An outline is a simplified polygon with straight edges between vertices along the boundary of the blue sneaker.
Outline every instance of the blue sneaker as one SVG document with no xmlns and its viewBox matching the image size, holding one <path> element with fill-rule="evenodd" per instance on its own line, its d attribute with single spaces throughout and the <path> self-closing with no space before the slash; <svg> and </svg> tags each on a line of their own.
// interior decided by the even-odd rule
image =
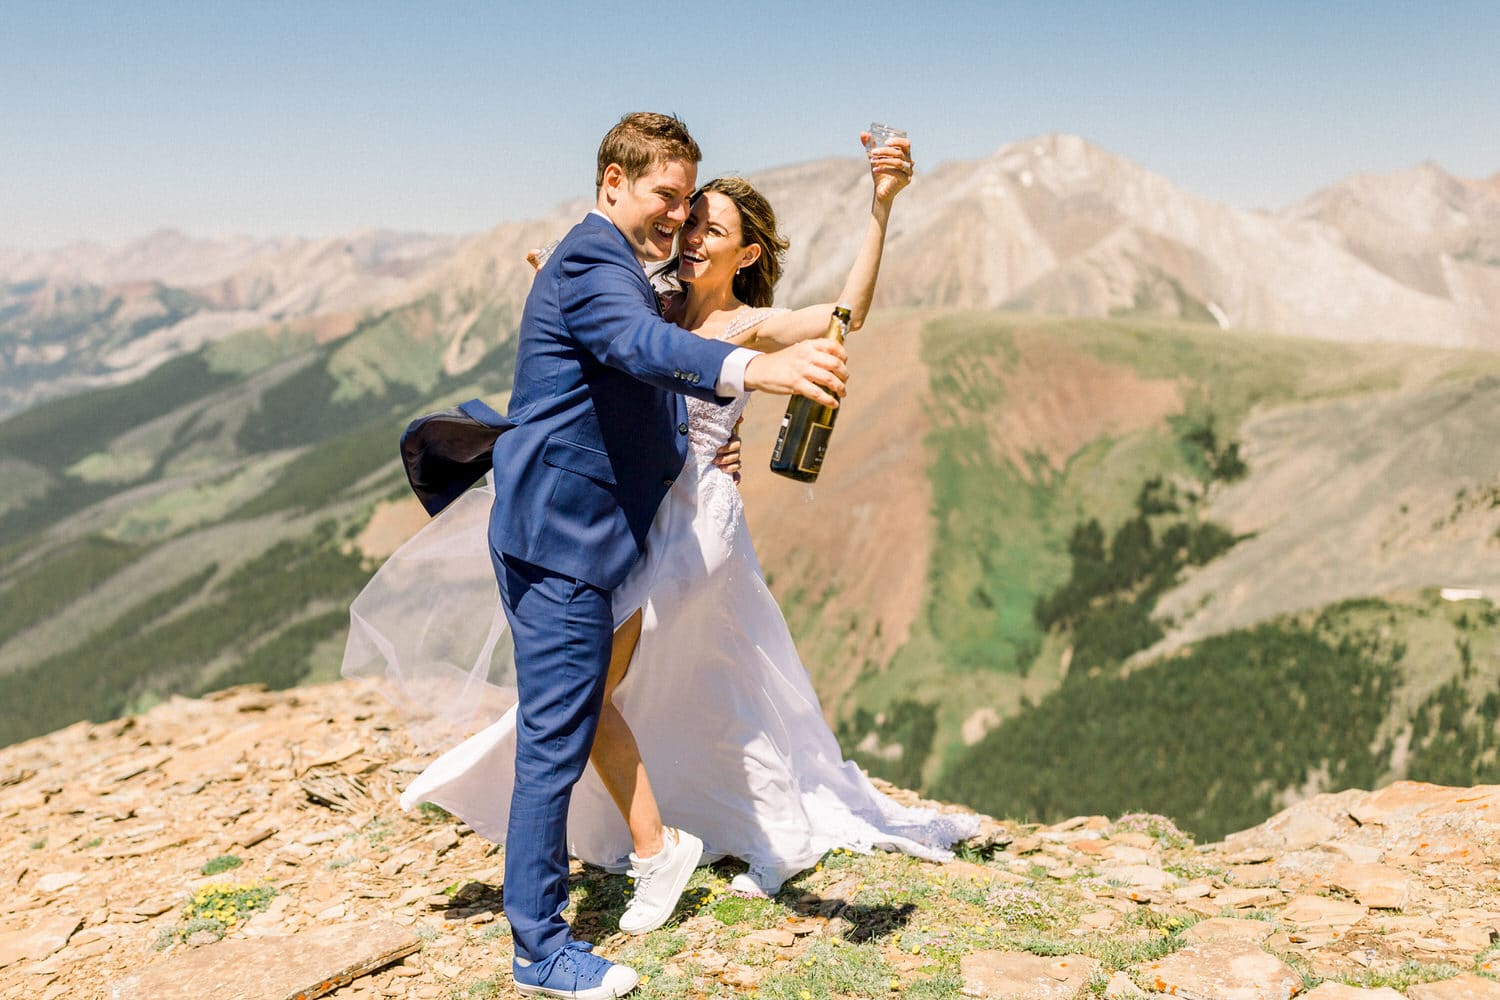
<svg viewBox="0 0 1500 1000">
<path fill-rule="evenodd" d="M 559 997 L 568 1000 L 613 1000 L 626 995 L 638 985 L 639 977 L 633 968 L 612 962 L 592 954 L 590 944 L 574 940 L 539 962 L 530 962 L 519 957 L 513 958 L 513 973 L 516 989 L 523 996 Z"/>
</svg>

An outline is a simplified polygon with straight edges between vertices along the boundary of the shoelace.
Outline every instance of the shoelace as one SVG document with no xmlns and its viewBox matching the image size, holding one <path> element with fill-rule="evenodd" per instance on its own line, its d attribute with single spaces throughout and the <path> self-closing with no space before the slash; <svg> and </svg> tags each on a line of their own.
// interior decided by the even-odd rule
<svg viewBox="0 0 1500 1000">
<path fill-rule="evenodd" d="M 632 866 L 629 872 L 629 876 L 632 881 L 631 890 L 631 898 L 638 896 L 648 887 L 650 879 L 654 876 L 654 872 L 643 872 Z"/>
<path fill-rule="evenodd" d="M 576 993 L 580 981 L 583 977 L 583 972 L 580 961 L 575 958 L 573 952 L 590 953 L 593 945 L 574 939 L 560 949 L 554 960 L 554 969 L 557 963 L 565 961 L 568 967 L 566 971 L 570 972 L 572 976 L 572 983 L 569 990 Z"/>
<path fill-rule="evenodd" d="M 650 871 L 639 870 L 633 862 L 628 874 L 634 883 L 632 894 L 637 895 L 647 887 L 651 879 L 655 877 L 666 865 L 660 864 Z M 675 847 L 677 842 L 671 833 L 664 836 L 663 853 Z"/>
</svg>

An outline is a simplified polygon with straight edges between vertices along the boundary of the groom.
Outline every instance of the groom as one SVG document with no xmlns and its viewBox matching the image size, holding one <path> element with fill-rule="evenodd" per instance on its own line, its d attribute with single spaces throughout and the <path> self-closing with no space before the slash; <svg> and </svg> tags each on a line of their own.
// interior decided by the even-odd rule
<svg viewBox="0 0 1500 1000">
<path fill-rule="evenodd" d="M 637 985 L 635 970 L 603 960 L 574 938 L 562 914 L 568 903 L 566 825 L 571 792 L 589 757 L 601 707 L 613 631 L 611 594 L 638 560 L 655 511 L 686 461 L 689 429 L 682 395 L 723 402 L 750 389 L 803 396 L 835 406 L 847 374 L 843 347 L 828 340 L 809 341 L 769 355 L 698 337 L 663 321 L 642 264 L 669 257 L 676 232 L 687 218 L 701 153 L 683 123 L 670 115 L 626 114 L 605 137 L 597 153 L 596 208 L 563 239 L 537 275 L 522 316 L 509 420 L 515 427 L 497 439 L 493 452 L 496 492 L 489 532 L 491 555 L 514 638 L 518 694 L 516 772 L 506 840 L 504 900 L 516 947 L 513 971 L 519 993 L 596 1000 L 622 995 Z M 664 850 L 679 848 L 666 913 L 697 861 L 696 850 L 678 840 Z"/>
</svg>

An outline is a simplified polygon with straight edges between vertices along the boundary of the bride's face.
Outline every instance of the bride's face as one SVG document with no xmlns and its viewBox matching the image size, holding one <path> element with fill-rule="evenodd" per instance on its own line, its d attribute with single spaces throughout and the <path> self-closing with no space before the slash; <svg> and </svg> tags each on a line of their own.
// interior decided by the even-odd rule
<svg viewBox="0 0 1500 1000">
<path fill-rule="evenodd" d="M 681 231 L 679 247 L 679 279 L 686 283 L 715 284 L 719 282 L 728 283 L 739 268 L 753 262 L 759 256 L 760 246 L 743 246 L 740 214 L 732 199 L 718 191 L 708 191 L 694 202 L 688 219 Z"/>
</svg>

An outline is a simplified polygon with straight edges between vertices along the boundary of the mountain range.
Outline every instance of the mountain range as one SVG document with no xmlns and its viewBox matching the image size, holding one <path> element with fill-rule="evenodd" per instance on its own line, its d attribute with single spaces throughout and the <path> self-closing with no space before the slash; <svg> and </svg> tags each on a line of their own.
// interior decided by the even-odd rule
<svg viewBox="0 0 1500 1000">
<path fill-rule="evenodd" d="M 1345 341 L 1396 341 L 1433 346 L 1500 347 L 1500 174 L 1483 181 L 1457 178 L 1431 163 L 1392 175 L 1350 177 L 1274 214 L 1236 209 L 1188 194 L 1165 178 L 1073 135 L 1047 135 L 1007 145 L 985 160 L 942 163 L 912 186 L 894 217 L 878 303 L 883 306 L 1002 308 L 1077 316 L 1150 315 L 1196 319 L 1220 325 Z M 167 229 L 121 247 L 80 244 L 49 251 L 0 250 L 0 415 L 88 386 L 122 384 L 172 357 L 245 329 L 276 325 L 315 330 L 324 337 L 347 332 L 360 318 L 438 293 L 438 327 L 456 343 L 447 366 L 462 365 L 466 332 L 486 305 L 515 311 L 529 281 L 524 250 L 560 235 L 588 206 L 578 201 L 538 220 L 512 223 L 466 238 L 365 231 L 335 238 L 195 239 Z M 834 297 L 863 230 L 865 170 L 857 160 L 839 159 L 773 169 L 752 177 L 777 207 L 791 245 L 780 300 L 795 306 Z"/>
<path fill-rule="evenodd" d="M 1274 215 L 1215 206 L 1075 137 L 1050 136 L 1008 146 L 986 161 L 934 167 L 898 203 L 873 317 L 850 343 L 855 380 L 824 475 L 810 491 L 764 471 L 782 406 L 765 399 L 749 407 L 744 493 L 759 556 L 846 752 L 874 774 L 1000 815 L 1047 817 L 1151 807 L 1214 837 L 1316 792 L 1407 777 L 1462 785 L 1500 779 L 1500 558 L 1500 463 L 1491 440 L 1500 394 L 1500 182 L 1459 180 L 1428 164 L 1395 177 L 1353 178 Z M 395 437 L 411 416 L 478 394 L 503 407 L 530 270 L 523 254 L 559 235 L 587 209 L 582 202 L 461 240 L 372 232 L 337 240 L 199 241 L 166 232 L 128 247 L 0 255 L 0 745 L 245 681 L 285 687 L 336 673 L 351 598 L 385 556 L 424 521 L 395 463 Z M 858 161 L 821 161 L 757 174 L 793 244 L 779 300 L 796 306 L 834 297 L 859 239 L 869 184 Z M 1260 747 L 1264 732 L 1295 734 Z"/>
</svg>

